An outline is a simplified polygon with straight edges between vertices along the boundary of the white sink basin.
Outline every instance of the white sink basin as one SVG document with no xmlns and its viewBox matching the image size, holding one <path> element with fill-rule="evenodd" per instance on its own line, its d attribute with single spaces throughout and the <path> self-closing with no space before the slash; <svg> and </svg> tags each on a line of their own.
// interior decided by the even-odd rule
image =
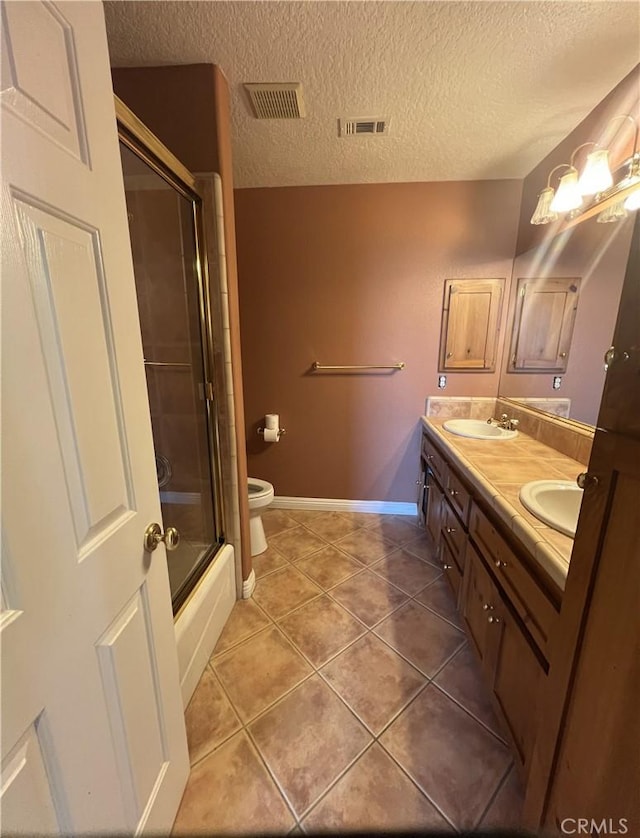
<svg viewBox="0 0 640 838">
<path fill-rule="evenodd" d="M 519 493 L 520 501 L 531 513 L 545 524 L 570 537 L 574 538 L 583 495 L 583 491 L 573 481 L 551 480 L 543 480 L 528 483 L 522 486 Z"/>
<path fill-rule="evenodd" d="M 486 440 L 506 440 L 515 438 L 518 432 L 515 430 L 506 430 L 482 420 L 472 419 L 451 419 L 444 422 L 444 429 L 454 434 L 475 439 Z"/>
</svg>

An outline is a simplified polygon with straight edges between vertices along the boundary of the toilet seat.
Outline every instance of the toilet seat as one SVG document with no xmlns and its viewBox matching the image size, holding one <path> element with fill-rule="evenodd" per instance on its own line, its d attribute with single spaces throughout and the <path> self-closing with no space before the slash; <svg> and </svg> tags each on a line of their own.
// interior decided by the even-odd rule
<svg viewBox="0 0 640 838">
<path fill-rule="evenodd" d="M 273 497 L 273 486 L 266 481 L 255 478 L 248 478 L 249 503 L 265 500 L 268 496 Z"/>
</svg>

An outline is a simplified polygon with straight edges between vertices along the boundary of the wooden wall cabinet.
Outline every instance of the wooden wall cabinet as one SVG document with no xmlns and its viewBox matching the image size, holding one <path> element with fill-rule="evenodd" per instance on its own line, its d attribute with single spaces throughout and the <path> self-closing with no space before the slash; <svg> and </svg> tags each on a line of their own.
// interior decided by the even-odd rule
<svg viewBox="0 0 640 838">
<path fill-rule="evenodd" d="M 440 349 L 440 371 L 477 371 L 490 372 L 495 370 L 498 347 L 498 339 L 505 278 L 491 279 L 449 279 L 445 281 L 445 287 Z"/>
<path fill-rule="evenodd" d="M 510 372 L 566 372 L 580 290 L 580 278 L 532 277 L 534 278 L 518 278 L 509 367 Z"/>
</svg>

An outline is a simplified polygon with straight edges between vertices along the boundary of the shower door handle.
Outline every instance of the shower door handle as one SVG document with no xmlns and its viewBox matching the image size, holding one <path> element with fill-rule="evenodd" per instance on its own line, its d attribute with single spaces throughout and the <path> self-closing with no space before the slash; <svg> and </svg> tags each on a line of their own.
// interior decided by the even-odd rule
<svg viewBox="0 0 640 838">
<path fill-rule="evenodd" d="M 144 536 L 144 549 L 148 552 L 153 552 L 157 547 L 160 542 L 164 542 L 167 551 L 173 551 L 179 546 L 180 540 L 180 535 L 177 529 L 173 527 L 167 527 L 165 532 L 163 533 L 159 524 L 154 522 L 147 527 Z"/>
</svg>

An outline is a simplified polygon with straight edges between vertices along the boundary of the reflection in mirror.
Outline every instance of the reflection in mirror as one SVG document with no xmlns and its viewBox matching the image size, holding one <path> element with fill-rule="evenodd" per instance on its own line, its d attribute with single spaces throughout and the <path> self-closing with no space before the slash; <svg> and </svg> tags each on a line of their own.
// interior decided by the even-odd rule
<svg viewBox="0 0 640 838">
<path fill-rule="evenodd" d="M 507 334 L 513 335 L 505 344 L 499 391 L 501 396 L 524 402 L 530 406 L 560 414 L 595 426 L 605 378 L 604 355 L 611 344 L 630 247 L 633 224 L 633 217 L 612 223 L 598 223 L 594 217 L 564 231 L 516 257 L 513 269 Z M 535 317 L 523 340 L 522 325 L 522 307 L 518 295 L 529 280 L 534 280 L 537 294 L 547 285 L 549 302 L 543 302 L 544 292 L 535 307 Z M 580 290 L 576 306 L 565 305 L 558 292 L 562 278 L 571 280 Z M 567 370 L 562 373 L 553 365 L 532 362 L 528 368 L 522 361 L 522 354 L 544 358 L 565 356 Z M 568 342 L 566 330 L 561 326 L 574 316 L 573 329 Z M 552 401 L 545 405 L 545 400 L 564 399 L 559 408 Z M 527 353 L 519 352 L 518 346 L 526 346 Z"/>
</svg>

